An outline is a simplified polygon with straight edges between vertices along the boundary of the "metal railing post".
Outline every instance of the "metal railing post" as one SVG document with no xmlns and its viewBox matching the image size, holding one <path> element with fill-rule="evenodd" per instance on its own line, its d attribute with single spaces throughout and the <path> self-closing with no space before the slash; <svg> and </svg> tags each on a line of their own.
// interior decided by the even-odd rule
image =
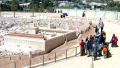
<svg viewBox="0 0 120 68">
<path fill-rule="evenodd" d="M 66 51 L 66 60 L 67 58 L 67 49 Z"/>
<path fill-rule="evenodd" d="M 16 62 L 14 60 L 14 68 L 16 68 Z"/>
<path fill-rule="evenodd" d="M 43 56 L 43 67 L 44 65 L 44 54 Z"/>
<path fill-rule="evenodd" d="M 93 57 L 94 58 L 92 53 L 92 58 L 91 56 L 92 60 L 91 68 L 94 68 L 94 63 L 93 60 L 94 61 Z"/>
<path fill-rule="evenodd" d="M 19 54 L 19 60 L 21 60 L 21 56 Z"/>
<path fill-rule="evenodd" d="M 11 61 L 11 57 L 10 55 L 10 59 Z"/>
<path fill-rule="evenodd" d="M 77 47 L 75 47 L 75 56 L 77 56 Z"/>
<path fill-rule="evenodd" d="M 29 60 L 29 66 L 30 64 L 29 68 L 31 68 L 31 57 L 32 59 L 31 55 L 32 53 L 30 51 Z"/>
<path fill-rule="evenodd" d="M 56 52 L 55 54 L 55 63 L 56 61 Z"/>
</svg>

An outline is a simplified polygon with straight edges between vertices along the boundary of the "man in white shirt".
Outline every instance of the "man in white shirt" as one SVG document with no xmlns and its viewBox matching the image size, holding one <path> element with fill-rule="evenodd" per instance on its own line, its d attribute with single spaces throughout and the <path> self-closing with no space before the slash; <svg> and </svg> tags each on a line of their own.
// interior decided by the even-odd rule
<svg viewBox="0 0 120 68">
<path fill-rule="evenodd" d="M 101 18 L 100 17 L 99 24 L 98 25 L 101 30 L 102 33 L 104 26 L 104 24 Z"/>
</svg>

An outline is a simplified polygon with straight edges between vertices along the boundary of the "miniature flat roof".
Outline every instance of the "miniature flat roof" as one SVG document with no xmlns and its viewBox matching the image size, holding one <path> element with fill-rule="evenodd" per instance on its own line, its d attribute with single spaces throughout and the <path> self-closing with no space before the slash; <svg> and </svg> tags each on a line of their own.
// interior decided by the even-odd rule
<svg viewBox="0 0 120 68">
<path fill-rule="evenodd" d="M 46 39 L 47 38 L 43 35 L 31 34 L 18 33 L 10 33 L 7 35 L 12 36 L 23 37 L 36 38 Z"/>
</svg>

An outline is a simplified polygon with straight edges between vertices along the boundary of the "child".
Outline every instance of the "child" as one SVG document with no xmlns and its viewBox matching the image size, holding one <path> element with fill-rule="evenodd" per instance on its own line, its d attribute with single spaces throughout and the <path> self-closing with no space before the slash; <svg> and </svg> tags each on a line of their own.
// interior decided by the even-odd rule
<svg viewBox="0 0 120 68">
<path fill-rule="evenodd" d="M 85 46 L 85 42 L 82 40 L 81 39 L 80 46 L 80 51 L 81 49 L 80 53 L 81 51 L 81 56 L 85 55 L 84 46 Z"/>
<path fill-rule="evenodd" d="M 105 47 L 102 48 L 104 58 L 106 58 L 107 54 L 107 48 Z"/>
</svg>

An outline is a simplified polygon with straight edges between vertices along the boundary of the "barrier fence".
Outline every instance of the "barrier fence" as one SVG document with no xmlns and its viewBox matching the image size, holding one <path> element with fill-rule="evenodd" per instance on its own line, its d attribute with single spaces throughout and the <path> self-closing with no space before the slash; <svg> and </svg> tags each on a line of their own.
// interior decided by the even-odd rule
<svg viewBox="0 0 120 68">
<path fill-rule="evenodd" d="M 7 61 L 9 62 L 5 61 L 4 62 L 0 62 L 1 64 L 0 63 L 0 68 L 16 68 L 16 62 L 14 61 Z"/>
<path fill-rule="evenodd" d="M 64 50 L 60 50 L 62 51 L 48 54 L 41 55 L 36 57 L 32 57 L 32 53 L 30 51 L 31 56 L 30 54 L 29 65 L 29 66 L 24 67 L 27 68 L 33 68 L 39 66 L 44 66 L 45 64 L 49 64 L 50 63 L 59 61 L 65 59 L 69 59 L 67 58 L 73 57 L 78 55 L 80 51 L 79 46 L 71 48 Z M 36 59 L 37 59 L 37 60 L 36 61 Z"/>
<path fill-rule="evenodd" d="M 80 47 L 78 46 L 76 47 L 74 47 L 58 51 L 59 52 L 54 52 L 46 54 L 41 55 L 38 53 L 34 54 L 31 52 L 30 51 L 30 55 L 24 55 L 12 56 L 0 58 L 0 67 L 3 68 L 24 68 L 22 67 L 27 68 L 33 68 L 39 66 L 43 66 L 50 63 L 57 62 L 61 60 L 70 58 L 76 56 L 80 53 Z"/>
<path fill-rule="evenodd" d="M 73 9 L 56 9 L 58 10 L 62 10 L 63 13 L 68 13 L 69 16 L 72 16 L 81 17 L 83 12 L 85 11 L 86 17 L 89 18 L 93 18 L 91 19 L 98 18 L 106 19 L 110 20 L 111 19 L 116 20 L 120 20 L 120 12 L 115 11 L 111 11 L 97 10 L 85 10 L 75 9 L 77 10 Z M 52 17 L 55 18 L 60 18 L 60 13 L 56 14 L 57 13 L 35 13 L 35 16 L 39 16 L 45 18 L 49 17 L 52 18 Z M 30 12 L 16 12 L 16 17 L 20 17 L 18 16 L 22 17 L 20 16 L 25 17 L 26 16 L 27 17 L 32 15 L 32 13 Z M 1 16 L 3 16 L 8 17 L 6 16 L 10 17 L 8 16 L 13 17 L 13 12 L 0 12 Z"/>
</svg>

